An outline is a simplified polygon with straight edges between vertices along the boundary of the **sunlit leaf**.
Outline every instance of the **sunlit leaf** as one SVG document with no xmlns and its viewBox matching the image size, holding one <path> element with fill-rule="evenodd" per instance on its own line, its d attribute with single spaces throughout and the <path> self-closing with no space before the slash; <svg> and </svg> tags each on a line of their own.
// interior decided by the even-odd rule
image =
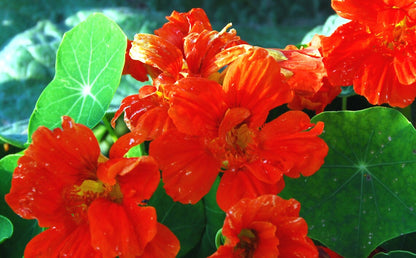
<svg viewBox="0 0 416 258">
<path fill-rule="evenodd" d="M 134 146 L 126 153 L 126 157 L 130 158 L 131 157 L 140 157 L 144 155 L 146 155 L 145 145 L 144 144 L 140 144 L 135 146 Z"/>
<path fill-rule="evenodd" d="M 306 220 L 309 226 L 309 235 L 345 257 L 367 257 L 377 246 L 386 241 L 404 234 L 416 231 L 416 153 L 416 130 L 400 112 L 390 108 L 376 107 L 360 111 L 324 112 L 311 119 L 314 122 L 321 121 L 325 123 L 324 133 L 320 136 L 327 142 L 330 150 L 321 169 L 312 176 L 290 180 L 286 179 L 287 184 L 282 196 L 296 198 L 302 205 L 301 214 Z"/>
<path fill-rule="evenodd" d="M 53 80 L 42 93 L 31 116 L 28 132 L 29 139 L 38 126 L 43 125 L 51 129 L 59 126 L 61 122 L 61 116 L 68 115 L 78 123 L 84 124 L 91 128 L 97 124 L 104 115 L 119 84 L 123 67 L 126 44 L 126 37 L 117 24 L 101 14 L 92 15 L 86 20 L 65 34 L 57 53 L 56 75 Z"/>
</svg>

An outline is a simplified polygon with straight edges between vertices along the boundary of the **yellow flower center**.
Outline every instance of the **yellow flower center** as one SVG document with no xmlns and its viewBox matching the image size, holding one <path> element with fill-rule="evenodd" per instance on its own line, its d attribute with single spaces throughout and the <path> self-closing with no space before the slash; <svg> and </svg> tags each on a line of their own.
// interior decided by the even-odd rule
<svg viewBox="0 0 416 258">
<path fill-rule="evenodd" d="M 77 185 L 73 186 L 72 190 L 69 194 L 67 206 L 68 210 L 76 223 L 82 222 L 85 218 L 87 210 L 90 204 L 95 200 L 99 198 L 105 198 L 113 202 L 117 203 L 121 203 L 123 199 L 123 195 L 120 188 L 120 185 L 116 183 L 115 185 L 107 185 L 99 180 L 95 180 L 87 179 L 82 182 L 81 185 Z"/>
<path fill-rule="evenodd" d="M 224 159 L 222 163 L 222 169 L 227 170 L 231 169 L 232 170 L 236 169 L 243 163 L 248 162 L 247 158 L 252 158 L 252 155 L 250 155 L 250 149 L 251 149 L 249 145 L 254 143 L 254 139 L 255 133 L 249 128 L 247 124 L 243 124 L 235 127 L 228 132 L 227 133 L 225 139 L 226 144 L 225 147 L 225 155 Z"/>
</svg>

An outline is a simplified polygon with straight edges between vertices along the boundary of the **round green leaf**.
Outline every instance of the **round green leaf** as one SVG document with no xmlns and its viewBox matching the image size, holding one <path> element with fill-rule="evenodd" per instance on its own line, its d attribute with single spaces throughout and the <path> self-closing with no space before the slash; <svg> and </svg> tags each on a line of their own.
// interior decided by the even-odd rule
<svg viewBox="0 0 416 258">
<path fill-rule="evenodd" d="M 375 107 L 360 111 L 324 112 L 311 119 L 315 123 L 322 120 L 325 124 L 325 129 L 321 136 L 329 146 L 329 152 L 321 169 L 312 176 L 295 179 L 287 179 L 285 190 L 281 193 L 285 197 L 293 197 L 302 203 L 301 215 L 306 219 L 309 226 L 309 235 L 343 256 L 348 257 L 366 257 L 380 244 L 390 239 L 416 230 L 416 157 L 416 130 L 400 112 L 390 108 Z"/>
<path fill-rule="evenodd" d="M 103 117 L 119 84 L 124 63 L 126 44 L 126 37 L 118 25 L 103 15 L 98 13 L 90 16 L 84 21 L 65 34 L 57 53 L 56 73 L 54 78 L 42 93 L 31 116 L 28 131 L 29 139 L 38 126 L 43 125 L 51 129 L 58 127 L 61 123 L 61 116 L 69 115 L 78 123 L 84 124 L 91 128 L 97 124 Z"/>
<path fill-rule="evenodd" d="M 4 241 L 5 239 L 10 238 L 13 232 L 13 226 L 9 219 L 1 215 L 0 216 L 0 243 Z"/>
<path fill-rule="evenodd" d="M 219 230 L 222 228 L 226 214 L 219 207 L 216 201 L 216 195 L 220 180 L 220 177 L 217 178 L 210 190 L 208 194 L 204 196 L 203 201 L 205 209 L 205 215 L 206 219 L 204 232 L 200 241 L 198 245 L 189 253 L 187 257 L 207 257 L 213 254 L 217 250 L 216 243 L 216 236 Z"/>
</svg>

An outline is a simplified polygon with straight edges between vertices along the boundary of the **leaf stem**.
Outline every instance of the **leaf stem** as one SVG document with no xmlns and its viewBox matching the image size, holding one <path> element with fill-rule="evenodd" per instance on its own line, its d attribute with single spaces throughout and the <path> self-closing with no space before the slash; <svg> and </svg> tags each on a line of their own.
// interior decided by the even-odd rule
<svg viewBox="0 0 416 258">
<path fill-rule="evenodd" d="M 115 131 L 111 125 L 110 121 L 108 120 L 106 116 L 104 116 L 102 120 L 104 125 L 111 137 L 114 143 L 115 142 L 116 142 L 118 138 L 118 137 L 115 132 Z"/>
<path fill-rule="evenodd" d="M 348 97 L 347 96 L 343 96 L 342 99 L 342 110 L 347 110 L 347 99 Z"/>
</svg>

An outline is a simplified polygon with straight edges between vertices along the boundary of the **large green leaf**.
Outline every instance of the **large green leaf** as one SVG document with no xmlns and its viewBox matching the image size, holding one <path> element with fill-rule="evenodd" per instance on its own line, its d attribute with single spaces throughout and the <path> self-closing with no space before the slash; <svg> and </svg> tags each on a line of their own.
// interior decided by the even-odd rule
<svg viewBox="0 0 416 258">
<path fill-rule="evenodd" d="M 39 233 L 41 229 L 38 226 L 36 220 L 27 220 L 23 219 L 13 212 L 4 200 L 4 195 L 10 191 L 12 174 L 17 164 L 18 159 L 23 155 L 21 154 L 13 154 L 5 157 L 0 160 L 0 214 L 10 220 L 13 225 L 13 235 L 0 244 L 0 251 L 1 257 L 15 258 L 21 258 L 25 247 L 28 241 L 34 236 Z"/>
<path fill-rule="evenodd" d="M 53 80 L 42 93 L 30 118 L 28 131 L 29 139 L 38 126 L 43 125 L 51 129 L 60 126 L 62 115 L 69 115 L 78 123 L 84 124 L 91 128 L 101 120 L 108 108 L 112 98 L 119 84 L 124 63 L 124 58 L 126 46 L 126 37 L 117 24 L 101 14 L 92 15 L 87 19 L 65 34 L 57 53 L 56 74 Z"/>
<path fill-rule="evenodd" d="M 286 180 L 286 186 L 282 196 L 287 197 L 293 197 L 302 203 L 301 215 L 306 219 L 309 226 L 309 235 L 345 257 L 367 257 L 372 250 L 385 241 L 416 230 L 416 131 L 404 116 L 396 110 L 389 108 L 376 107 L 360 111 L 324 112 L 311 119 L 313 122 L 322 121 L 326 124 L 322 137 L 329 145 L 329 152 L 321 169 L 312 176 L 290 180 Z"/>
<path fill-rule="evenodd" d="M 176 236 L 180 242 L 180 251 L 177 257 L 181 257 L 185 255 L 193 248 L 197 245 L 202 236 L 205 224 L 204 206 L 202 200 L 194 205 L 188 204 L 183 204 L 178 202 L 174 202 L 171 197 L 167 195 L 163 187 L 163 183 L 161 182 L 149 202 L 150 205 L 156 208 L 158 221 L 168 227 Z"/>
<path fill-rule="evenodd" d="M 217 250 L 215 242 L 215 238 L 218 230 L 222 228 L 224 222 L 225 216 L 225 212 L 220 209 L 217 203 L 216 198 L 216 194 L 220 180 L 220 177 L 218 177 L 211 188 L 208 194 L 204 196 L 203 201 L 205 208 L 205 217 L 206 215 L 205 229 L 199 244 L 186 256 L 189 257 L 207 257 L 214 253 Z"/>
</svg>

